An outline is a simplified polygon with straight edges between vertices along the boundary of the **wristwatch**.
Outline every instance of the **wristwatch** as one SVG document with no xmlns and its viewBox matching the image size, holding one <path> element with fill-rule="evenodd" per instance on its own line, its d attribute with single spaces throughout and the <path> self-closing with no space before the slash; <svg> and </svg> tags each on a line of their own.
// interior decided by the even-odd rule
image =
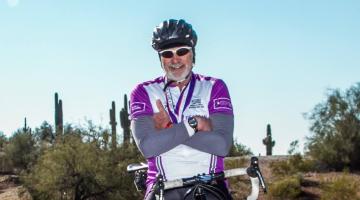
<svg viewBox="0 0 360 200">
<path fill-rule="evenodd" d="M 198 123 L 195 117 L 190 116 L 188 119 L 188 122 L 191 128 L 193 128 L 196 133 L 198 131 L 197 127 Z"/>
</svg>

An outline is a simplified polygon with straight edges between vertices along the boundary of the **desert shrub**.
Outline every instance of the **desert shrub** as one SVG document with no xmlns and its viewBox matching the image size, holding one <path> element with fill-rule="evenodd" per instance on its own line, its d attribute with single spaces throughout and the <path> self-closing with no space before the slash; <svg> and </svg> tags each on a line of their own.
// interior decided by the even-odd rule
<svg viewBox="0 0 360 200">
<path fill-rule="evenodd" d="M 280 200 L 287 199 L 294 199 L 298 197 L 301 193 L 301 180 L 302 180 L 301 176 L 297 175 L 292 175 L 294 176 L 290 176 L 284 177 L 273 182 L 269 185 L 269 189 L 268 196 L 269 199 L 282 199 Z"/>
<path fill-rule="evenodd" d="M 29 190 L 34 199 L 42 200 L 43 199 L 66 199 L 83 200 L 87 199 L 91 200 L 104 199 L 112 200 L 141 199 L 143 194 L 137 192 L 132 182 L 132 178 L 126 171 L 127 164 L 134 162 L 138 162 L 141 156 L 135 145 L 122 146 L 116 149 L 108 150 L 99 145 L 99 142 L 92 140 L 84 140 L 80 134 L 68 132 L 63 138 L 63 142 L 60 142 L 46 149 L 41 155 L 35 164 L 28 173 L 23 173 L 21 179 Z"/>
<path fill-rule="evenodd" d="M 294 167 L 296 171 L 303 172 L 307 172 L 315 170 L 316 168 L 314 160 L 305 157 L 300 154 L 294 154 L 296 155 L 292 155 L 289 160 L 289 164 L 293 166 Z"/>
<path fill-rule="evenodd" d="M 323 190 L 321 196 L 321 200 L 338 200 L 343 199 L 360 200 L 360 198 L 359 194 L 358 194 L 360 181 L 357 180 L 349 175 L 345 174 L 341 175 L 343 176 L 338 177 L 331 181 L 325 182 L 322 183 L 322 188 Z"/>
<path fill-rule="evenodd" d="M 5 146 L 4 151 L 5 155 L 4 160 L 9 162 L 6 164 L 15 168 L 15 171 L 19 172 L 22 170 L 26 170 L 35 162 L 38 155 L 37 149 L 36 149 L 35 145 L 35 141 L 31 132 L 19 129 L 19 130 L 14 133 L 9 139 L 9 143 Z"/>
<path fill-rule="evenodd" d="M 315 163 L 312 159 L 306 158 L 300 154 L 294 154 L 296 155 L 291 155 L 288 160 L 284 160 L 276 161 L 270 163 L 270 168 L 272 172 L 273 176 L 280 176 L 278 177 L 290 176 L 298 173 L 311 171 L 315 169 Z"/>
<path fill-rule="evenodd" d="M 288 159 L 286 160 L 275 161 L 270 163 L 270 169 L 272 173 L 272 177 L 273 179 L 269 187 L 269 194 L 266 196 L 270 199 L 294 199 L 300 196 L 302 192 L 301 185 L 302 187 L 303 179 L 302 174 L 305 172 L 312 171 L 314 168 L 314 161 L 308 158 L 306 158 L 299 153 L 295 153 L 294 155 L 290 155 Z M 295 152 L 293 147 L 291 152 Z M 291 146 L 295 146 L 293 142 Z"/>
<path fill-rule="evenodd" d="M 274 161 L 269 164 L 272 174 L 272 175 L 277 177 L 279 176 L 281 177 L 296 174 L 294 173 L 298 173 L 297 172 L 293 166 L 291 166 L 287 160 L 282 160 L 278 161 Z"/>
</svg>

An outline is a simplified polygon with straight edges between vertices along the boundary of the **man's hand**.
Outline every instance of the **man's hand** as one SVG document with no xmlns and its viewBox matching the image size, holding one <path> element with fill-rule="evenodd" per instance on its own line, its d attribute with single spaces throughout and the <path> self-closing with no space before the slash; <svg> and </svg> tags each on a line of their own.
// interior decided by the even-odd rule
<svg viewBox="0 0 360 200">
<path fill-rule="evenodd" d="M 199 131 L 212 131 L 212 127 L 211 120 L 208 118 L 200 116 L 194 116 L 194 117 L 197 121 L 198 122 L 197 129 Z"/>
<path fill-rule="evenodd" d="M 160 100 L 158 100 L 160 99 L 156 100 L 156 104 L 159 111 L 158 113 L 154 113 L 153 118 L 156 130 L 157 129 L 163 129 L 168 128 L 168 127 L 171 122 L 170 118 L 168 114 L 162 104 Z"/>
</svg>

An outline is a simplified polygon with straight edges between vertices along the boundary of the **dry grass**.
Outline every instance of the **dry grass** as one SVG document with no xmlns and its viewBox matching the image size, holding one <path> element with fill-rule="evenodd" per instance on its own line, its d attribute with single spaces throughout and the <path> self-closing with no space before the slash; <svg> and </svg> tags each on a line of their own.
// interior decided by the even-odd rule
<svg viewBox="0 0 360 200">
<path fill-rule="evenodd" d="M 323 184 L 330 183 L 342 177 L 345 174 L 342 172 L 336 172 L 318 173 L 310 172 L 302 174 L 301 189 L 301 193 L 297 199 L 300 200 L 305 200 L 320 199 L 323 194 L 324 190 Z M 231 190 L 235 200 L 245 199 L 246 195 L 248 195 L 250 191 L 250 183 L 248 179 L 244 178 L 230 178 L 230 190 Z M 270 163 L 276 161 L 284 160 L 288 159 L 288 156 L 273 156 L 271 157 L 259 157 L 259 164 L 263 175 L 268 186 L 276 180 L 270 169 Z M 249 162 L 249 158 L 232 158 L 226 160 L 226 168 L 229 169 L 239 167 L 247 167 Z M 356 182 L 360 183 L 360 173 L 351 173 L 347 176 L 350 176 Z M 270 200 L 274 198 L 267 195 L 261 192 L 259 196 L 259 200 Z M 360 185 L 358 190 L 357 195 L 360 196 Z"/>
<path fill-rule="evenodd" d="M 323 185 L 326 183 L 330 183 L 336 180 L 345 174 L 341 172 L 317 173 L 310 172 L 312 173 L 304 173 L 302 177 L 303 177 L 301 187 L 302 192 L 297 199 L 303 200 L 320 199 L 323 192 Z M 0 176 L 0 200 L 32 200 L 27 190 L 18 184 L 14 183 L 15 178 L 8 175 Z M 250 192 L 250 180 L 245 177 L 235 177 L 229 179 L 230 186 L 230 190 L 235 200 L 245 199 Z M 259 157 L 259 162 L 261 170 L 266 181 L 269 185 L 275 180 L 273 176 L 269 167 L 270 163 L 274 161 L 282 160 L 286 160 L 288 156 L 274 156 L 270 157 Z M 230 158 L 226 159 L 226 169 L 229 169 L 241 167 L 247 167 L 249 164 L 249 157 L 242 157 L 240 158 Z M 360 183 L 360 173 L 352 173 L 347 176 L 351 176 L 356 182 Z M 261 191 L 260 193 L 259 200 L 266 200 L 275 199 L 269 197 Z M 359 185 L 358 194 L 360 197 L 360 187 Z"/>
</svg>

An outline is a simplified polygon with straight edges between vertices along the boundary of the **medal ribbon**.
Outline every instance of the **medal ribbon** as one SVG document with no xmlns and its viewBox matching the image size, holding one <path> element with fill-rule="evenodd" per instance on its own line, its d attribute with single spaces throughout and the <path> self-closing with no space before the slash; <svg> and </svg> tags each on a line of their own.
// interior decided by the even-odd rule
<svg viewBox="0 0 360 200">
<path fill-rule="evenodd" d="M 183 113 L 190 103 L 193 93 L 195 85 L 195 81 L 196 81 L 194 76 L 193 73 L 190 81 L 185 87 L 181 93 L 179 98 L 175 107 L 174 112 L 172 110 L 169 104 L 169 100 L 168 95 L 172 95 L 167 92 L 167 90 L 165 94 L 166 100 L 166 106 L 167 106 L 170 117 L 173 123 L 179 123 L 178 118 L 175 116 L 179 116 L 180 113 L 179 113 L 182 101 L 183 101 L 185 91 L 189 85 L 189 90 L 185 99 L 185 104 L 181 113 L 181 119 L 183 119 Z"/>
</svg>

